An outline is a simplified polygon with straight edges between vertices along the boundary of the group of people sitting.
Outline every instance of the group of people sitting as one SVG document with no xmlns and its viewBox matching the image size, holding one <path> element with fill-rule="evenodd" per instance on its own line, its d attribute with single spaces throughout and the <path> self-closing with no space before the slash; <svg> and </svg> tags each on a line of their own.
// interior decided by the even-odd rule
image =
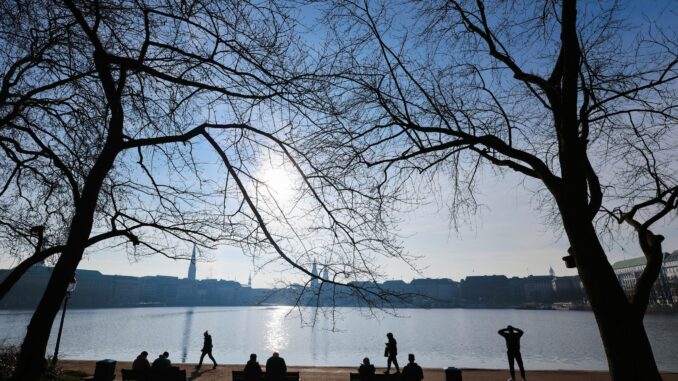
<svg viewBox="0 0 678 381">
<path fill-rule="evenodd" d="M 274 352 L 271 357 L 267 360 L 265 378 L 268 381 L 284 381 L 287 371 L 287 367 L 284 359 L 280 357 L 278 352 Z M 261 367 L 257 360 L 257 355 L 253 353 L 245 366 L 244 371 L 245 381 L 258 381 L 262 379 L 263 372 Z"/>
<path fill-rule="evenodd" d="M 160 354 L 158 358 L 154 360 L 152 364 L 148 361 L 148 352 L 143 350 L 137 357 L 134 361 L 132 365 L 132 370 L 139 372 L 147 372 L 153 369 L 166 369 L 171 368 L 172 364 L 169 358 L 169 353 L 167 352 Z"/>
<path fill-rule="evenodd" d="M 408 363 L 402 370 L 402 374 L 399 370 L 395 373 L 400 373 L 400 381 L 420 381 L 424 379 L 423 369 L 415 362 L 415 355 L 411 353 L 408 356 Z M 376 371 L 375 367 L 370 362 L 369 358 L 365 357 L 362 363 L 358 369 L 358 373 L 361 381 L 369 381 L 373 379 Z M 387 375 L 390 372 L 386 371 Z"/>
<path fill-rule="evenodd" d="M 274 352 L 271 357 L 266 361 L 265 381 L 284 381 L 287 371 L 287 367 L 284 359 L 280 356 L 278 352 Z M 408 354 L 409 362 L 403 369 L 400 379 L 403 381 L 421 381 L 424 377 L 422 368 L 416 363 L 414 354 Z M 258 381 L 262 380 L 263 371 L 257 360 L 257 355 L 253 353 L 246 364 L 243 372 L 245 381 Z M 365 357 L 358 370 L 361 381 L 369 381 L 373 379 L 375 374 L 376 369 L 370 362 L 369 358 Z"/>
</svg>

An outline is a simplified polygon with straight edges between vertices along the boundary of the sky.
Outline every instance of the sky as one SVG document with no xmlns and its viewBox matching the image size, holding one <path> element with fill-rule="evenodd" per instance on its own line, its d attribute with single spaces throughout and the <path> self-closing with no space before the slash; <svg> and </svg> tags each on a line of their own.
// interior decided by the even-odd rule
<svg viewBox="0 0 678 381">
<path fill-rule="evenodd" d="M 576 270 L 566 268 L 561 258 L 565 254 L 569 244 L 558 233 L 545 227 L 541 216 L 531 201 L 532 193 L 522 185 L 520 175 L 508 174 L 497 177 L 489 177 L 483 181 L 479 202 L 483 205 L 482 212 L 466 224 L 457 232 L 452 229 L 445 209 L 434 203 L 422 206 L 403 218 L 404 222 L 400 226 L 400 232 L 404 239 L 404 247 L 407 252 L 420 257 L 415 263 L 422 273 L 413 272 L 407 264 L 395 261 L 381 262 L 384 271 L 390 275 L 389 279 L 402 279 L 408 281 L 416 277 L 449 278 L 458 281 L 469 275 L 482 275 L 503 274 L 509 276 L 545 275 L 552 266 L 557 275 L 576 275 Z M 130 261 L 124 253 L 110 249 L 105 251 L 88 253 L 78 268 L 99 271 L 108 275 L 120 274 L 137 276 L 160 275 L 186 277 L 188 270 L 188 260 L 173 260 L 156 256 Z M 282 274 L 272 267 L 255 272 L 250 258 L 246 256 L 237 248 L 223 248 L 206 255 L 214 259 L 207 261 L 199 261 L 197 265 L 197 279 L 205 278 L 235 280 L 244 284 L 252 273 L 253 287 L 275 287 Z M 609 248 L 608 254 L 610 262 L 641 256 L 642 254 L 634 241 L 629 238 Z M 665 235 L 664 250 L 670 252 L 678 249 L 678 230 L 675 224 L 658 227 L 657 232 Z M 1 267 L 12 266 L 5 259 Z"/>
<path fill-rule="evenodd" d="M 395 261 L 379 263 L 391 279 L 409 280 L 420 277 L 461 279 L 470 275 L 503 274 L 509 276 L 544 275 L 552 267 L 558 275 L 575 275 L 576 270 L 566 269 L 562 259 L 569 245 L 559 233 L 544 226 L 542 214 L 536 208 L 531 191 L 523 185 L 521 176 L 511 173 L 501 176 L 485 175 L 477 200 L 483 205 L 480 213 L 462 226 L 458 232 L 452 228 L 445 208 L 432 202 L 400 217 L 403 221 L 399 226 L 406 253 L 420 257 L 415 263 L 422 273 L 415 273 L 406 263 Z M 79 269 L 98 270 L 105 274 L 119 274 L 139 276 L 150 275 L 162 275 L 186 277 L 188 269 L 188 260 L 173 260 L 158 256 L 133 260 L 119 250 L 109 249 L 96 252 L 89 252 L 80 264 Z M 200 261 L 197 265 L 197 277 L 234 280 L 245 283 L 251 273 L 254 287 L 273 287 L 282 275 L 276 268 L 255 271 L 251 258 L 245 256 L 239 248 L 225 247 L 205 254 L 210 260 Z M 616 243 L 608 247 L 608 255 L 610 262 L 642 256 L 635 240 L 625 238 L 623 234 Z M 665 236 L 664 252 L 678 251 L 678 225 L 675 221 L 657 226 L 654 231 Z M 665 1 L 642 2 L 647 6 L 646 10 L 659 10 L 667 6 Z M 15 262 L 5 256 L 0 256 L 0 268 L 14 267 Z M 640 2 L 629 2 L 632 8 L 643 8 Z M 286 183 L 284 179 L 277 179 L 282 184 Z"/>
</svg>

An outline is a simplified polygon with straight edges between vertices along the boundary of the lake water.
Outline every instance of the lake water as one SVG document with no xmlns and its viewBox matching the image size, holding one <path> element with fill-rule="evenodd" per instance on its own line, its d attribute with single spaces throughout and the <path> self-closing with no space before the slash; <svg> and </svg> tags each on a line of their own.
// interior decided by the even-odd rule
<svg viewBox="0 0 678 381">
<path fill-rule="evenodd" d="M 393 332 L 398 342 L 400 364 L 406 363 L 407 352 L 415 353 L 419 364 L 425 367 L 504 368 L 506 364 L 505 343 L 495 331 L 509 324 L 525 329 L 521 349 L 527 369 L 572 369 L 605 370 L 606 366 L 602 345 L 591 311 L 558 311 L 467 309 L 399 309 L 396 316 L 380 313 L 375 317 L 366 310 L 347 308 L 318 312 L 314 327 L 305 326 L 315 317 L 312 309 L 300 311 L 284 307 L 178 307 L 174 308 L 148 308 L 73 310 L 67 311 L 60 351 L 60 359 L 99 359 L 108 358 L 131 361 L 143 350 L 148 350 L 152 359 L 167 349 L 173 362 L 198 362 L 202 342 L 202 333 L 208 329 L 213 336 L 215 357 L 219 363 L 245 363 L 250 353 L 258 353 L 261 361 L 265 361 L 272 351 L 279 351 L 289 365 L 357 366 L 365 355 L 379 366 L 385 366 L 383 352 L 386 332 Z M 645 322 L 659 367 L 664 371 L 678 371 L 678 314 L 647 315 Z M 31 314 L 24 311 L 0 311 L 0 340 L 7 344 L 20 343 Z M 53 351 L 60 314 L 54 325 L 48 352 Z"/>
</svg>

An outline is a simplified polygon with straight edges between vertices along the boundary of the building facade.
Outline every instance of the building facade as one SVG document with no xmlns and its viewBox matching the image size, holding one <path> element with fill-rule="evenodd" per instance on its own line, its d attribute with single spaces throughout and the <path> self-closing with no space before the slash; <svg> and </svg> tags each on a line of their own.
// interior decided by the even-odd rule
<svg viewBox="0 0 678 381">
<path fill-rule="evenodd" d="M 650 305 L 665 306 L 674 306 L 678 305 L 678 249 L 671 254 L 665 252 L 662 267 L 660 274 L 653 287 L 650 297 Z M 613 268 L 621 286 L 626 294 L 629 296 L 633 294 L 635 286 L 645 267 L 646 261 L 645 256 L 621 261 L 613 263 Z"/>
</svg>

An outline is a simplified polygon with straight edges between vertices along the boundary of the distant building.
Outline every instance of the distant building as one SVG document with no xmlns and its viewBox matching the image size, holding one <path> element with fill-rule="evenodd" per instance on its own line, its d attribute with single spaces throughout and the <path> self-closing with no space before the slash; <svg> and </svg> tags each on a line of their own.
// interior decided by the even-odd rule
<svg viewBox="0 0 678 381">
<path fill-rule="evenodd" d="M 670 290 L 672 298 L 672 305 L 678 305 L 678 250 L 676 250 L 667 257 L 665 257 L 664 264 L 664 271 Z"/>
<path fill-rule="evenodd" d="M 318 287 L 319 283 L 318 278 L 317 280 L 318 275 L 317 264 L 315 260 L 313 261 L 311 273 L 313 275 L 313 279 L 311 281 L 311 286 L 314 287 Z"/>
<path fill-rule="evenodd" d="M 572 276 L 558 277 L 553 278 L 552 285 L 555 301 L 560 302 L 567 302 L 582 303 L 585 297 L 585 295 L 579 275 Z"/>
<path fill-rule="evenodd" d="M 676 268 L 678 268 L 678 250 L 673 252 L 673 254 L 664 253 L 662 268 L 659 276 L 655 282 L 650 295 L 650 304 L 663 305 L 673 305 L 678 303 L 676 295 L 676 282 L 678 279 L 678 274 Z M 625 293 L 630 296 L 635 291 L 635 286 L 645 267 L 647 261 L 645 257 L 639 257 L 631 259 L 615 262 L 613 266 L 614 271 Z"/>
<path fill-rule="evenodd" d="M 460 290 L 459 283 L 448 279 L 435 279 L 428 278 L 424 279 L 415 279 L 411 281 L 409 287 L 415 295 L 415 304 L 428 307 L 447 307 L 456 305 L 460 303 Z"/>
<path fill-rule="evenodd" d="M 465 303 L 470 306 L 489 306 L 498 307 L 511 305 L 511 290 L 509 286 L 509 279 L 503 275 L 492 275 L 490 276 L 469 276 L 462 280 L 460 287 Z"/>
<path fill-rule="evenodd" d="M 190 264 L 189 266 L 187 279 L 190 281 L 195 281 L 196 279 L 196 251 L 197 249 L 195 244 L 194 243 Z"/>
<path fill-rule="evenodd" d="M 531 275 L 526 278 L 522 278 L 522 281 L 524 292 L 525 301 L 529 303 L 536 303 L 549 304 L 554 301 L 554 296 L 553 283 L 554 277 L 550 275 L 546 276 L 537 276 Z"/>
</svg>

